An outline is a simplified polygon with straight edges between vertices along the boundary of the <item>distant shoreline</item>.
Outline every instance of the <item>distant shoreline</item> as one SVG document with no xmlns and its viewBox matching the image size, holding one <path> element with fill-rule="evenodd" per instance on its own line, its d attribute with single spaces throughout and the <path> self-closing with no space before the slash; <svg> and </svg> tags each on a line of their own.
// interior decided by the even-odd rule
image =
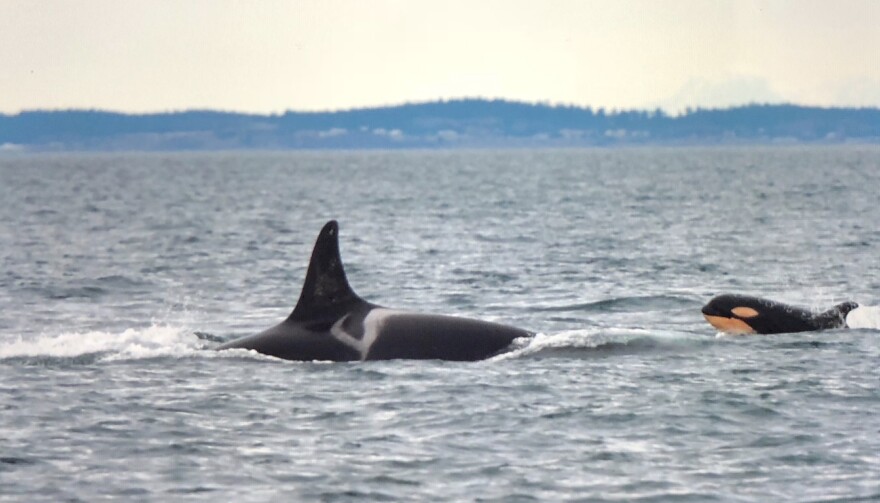
<svg viewBox="0 0 880 503">
<path fill-rule="evenodd" d="M 703 146 L 880 144 L 880 108 L 827 108 L 792 105 L 751 105 L 721 109 L 693 109 L 675 117 L 660 111 L 619 111 L 495 100 L 465 99 L 329 112 L 290 112 L 274 115 L 265 115 L 209 111 L 189 111 L 147 114 L 130 114 L 92 110 L 28 111 L 12 115 L 0 115 L 0 154 L 20 152 L 112 151 L 331 150 L 555 148 L 642 146 Z"/>
</svg>

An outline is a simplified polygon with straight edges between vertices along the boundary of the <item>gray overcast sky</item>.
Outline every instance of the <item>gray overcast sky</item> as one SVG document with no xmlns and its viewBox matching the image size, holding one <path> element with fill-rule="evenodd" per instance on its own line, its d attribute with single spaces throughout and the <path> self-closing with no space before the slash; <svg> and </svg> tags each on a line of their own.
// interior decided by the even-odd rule
<svg viewBox="0 0 880 503">
<path fill-rule="evenodd" d="M 680 0 L 548 1 L 368 0 L 237 1 L 229 0 L 86 0 L 80 1 L 0 0 L 0 112 L 11 113 L 25 109 L 94 108 L 136 112 L 205 108 L 266 113 L 288 110 L 326 110 L 461 97 L 485 97 L 615 108 L 665 107 L 673 111 L 689 105 L 721 106 L 752 101 L 781 101 L 821 105 L 880 106 L 880 2 L 869 0 L 786 0 L 774 1 Z"/>
</svg>

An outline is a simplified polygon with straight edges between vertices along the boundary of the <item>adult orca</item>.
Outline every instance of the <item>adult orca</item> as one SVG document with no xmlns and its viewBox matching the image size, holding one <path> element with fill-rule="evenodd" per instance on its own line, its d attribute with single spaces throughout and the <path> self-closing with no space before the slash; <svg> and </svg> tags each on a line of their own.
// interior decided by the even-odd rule
<svg viewBox="0 0 880 503">
<path fill-rule="evenodd" d="M 323 227 L 314 246 L 305 281 L 297 304 L 287 319 L 263 332 L 222 344 L 217 350 L 241 348 L 288 360 L 313 361 L 343 361 L 405 359 L 433 359 L 463 361 L 481 360 L 502 352 L 517 338 L 533 336 L 528 331 L 495 323 L 443 315 L 418 314 L 389 309 L 365 301 L 352 290 L 346 277 L 339 251 L 337 221 L 330 221 Z"/>
<path fill-rule="evenodd" d="M 815 313 L 810 310 L 777 302 L 771 300 L 743 295 L 725 294 L 711 299 L 702 309 L 703 315 L 710 324 L 720 331 L 737 334 L 765 334 L 790 333 L 840 328 L 846 328 L 846 315 L 859 305 L 854 302 L 844 302 L 820 313 Z"/>
</svg>

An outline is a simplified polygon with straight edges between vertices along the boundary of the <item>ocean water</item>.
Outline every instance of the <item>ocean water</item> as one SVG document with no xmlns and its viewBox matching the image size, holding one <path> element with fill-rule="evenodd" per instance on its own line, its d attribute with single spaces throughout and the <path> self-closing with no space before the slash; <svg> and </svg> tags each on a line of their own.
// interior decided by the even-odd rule
<svg viewBox="0 0 880 503">
<path fill-rule="evenodd" d="M 109 154 L 5 155 L 0 164 L 0 501 L 763 501 L 880 501 L 880 349 L 880 210 L 880 147 L 847 146 L 543 151 Z M 328 219 L 339 219 L 342 255 L 352 287 L 363 297 L 382 306 L 500 321 L 539 333 L 500 356 L 482 362 L 400 361 L 354 363 L 288 362 L 238 351 L 209 352 L 217 342 L 260 331 L 287 317 L 299 294 L 314 238 Z M 703 320 L 699 309 L 713 294 L 749 293 L 820 310 L 850 298 L 864 305 L 849 316 L 853 328 L 814 333 L 740 337 L 720 336 Z"/>
</svg>

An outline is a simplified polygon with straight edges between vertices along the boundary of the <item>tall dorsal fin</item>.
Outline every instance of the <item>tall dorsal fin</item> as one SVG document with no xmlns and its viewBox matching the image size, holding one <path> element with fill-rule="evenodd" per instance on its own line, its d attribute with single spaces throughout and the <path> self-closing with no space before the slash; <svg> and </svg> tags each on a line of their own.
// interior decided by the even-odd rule
<svg viewBox="0 0 880 503">
<path fill-rule="evenodd" d="M 338 307 L 344 306 L 356 301 L 363 302 L 351 288 L 346 277 L 340 255 L 338 240 L 338 223 L 333 219 L 323 227 L 316 241 L 311 257 L 306 278 L 298 301 L 288 320 L 293 321 L 308 321 Z"/>
</svg>

